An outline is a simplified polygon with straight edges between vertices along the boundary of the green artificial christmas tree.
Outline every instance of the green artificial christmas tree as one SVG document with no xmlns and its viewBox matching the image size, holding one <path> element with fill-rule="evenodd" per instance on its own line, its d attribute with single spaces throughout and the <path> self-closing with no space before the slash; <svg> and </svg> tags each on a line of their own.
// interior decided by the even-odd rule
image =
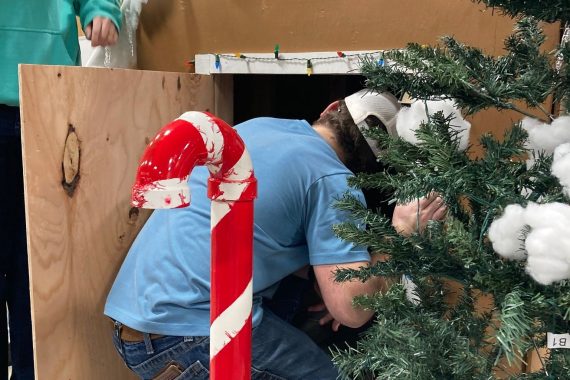
<svg viewBox="0 0 570 380">
<path fill-rule="evenodd" d="M 354 186 L 393 192 L 395 201 L 406 202 L 437 192 L 445 201 L 449 210 L 445 221 L 430 222 L 424 232 L 404 237 L 395 232 L 386 218 L 364 208 L 356 199 L 344 198 L 336 206 L 353 213 L 355 222 L 334 227 L 342 238 L 390 255 L 390 260 L 359 271 L 337 271 L 337 280 L 366 279 L 376 276 L 407 279 L 408 285 L 396 284 L 385 294 L 356 298 L 355 304 L 376 311 L 375 322 L 354 348 L 337 348 L 334 359 L 345 379 L 493 379 L 499 370 L 513 378 L 536 379 L 570 379 L 570 349 L 554 348 L 543 359 L 543 369 L 539 372 L 518 374 L 509 366 L 518 360 L 524 361 L 528 353 L 547 346 L 548 334 L 569 334 L 570 329 L 570 117 L 563 111 L 570 109 L 570 44 L 564 38 L 557 51 L 545 52 L 540 48 L 545 39 L 538 21 L 559 22 L 567 27 L 570 20 L 570 2 L 565 0 L 506 1 L 478 0 L 517 19 L 516 30 L 506 39 L 504 56 L 491 57 L 448 36 L 437 46 L 408 45 L 406 49 L 386 52 L 382 61 L 367 61 L 362 64 L 368 87 L 401 95 L 408 94 L 417 101 L 408 112 L 424 112 L 427 120 L 411 130 L 403 117 L 398 119 L 398 138 L 379 132 L 369 132 L 378 142 L 381 152 L 379 159 L 393 169 L 379 174 L 358 175 L 353 181 Z M 461 117 L 488 108 L 517 111 L 527 118 L 511 127 L 500 140 L 488 134 L 479 139 L 484 154 L 474 159 L 466 140 L 466 123 Z M 543 105 L 550 96 L 560 109 L 546 109 Z M 452 287 L 459 291 L 454 302 L 450 301 Z M 559 335 L 549 339 L 562 348 Z M 483 299 L 491 300 L 486 307 L 476 306 Z M 369 226 L 365 231 L 357 227 L 363 221 Z"/>
</svg>

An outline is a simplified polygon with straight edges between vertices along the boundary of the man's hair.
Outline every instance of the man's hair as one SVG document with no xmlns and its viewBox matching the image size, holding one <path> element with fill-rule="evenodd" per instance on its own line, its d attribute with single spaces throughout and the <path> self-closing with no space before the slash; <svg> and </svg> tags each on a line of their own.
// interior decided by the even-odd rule
<svg viewBox="0 0 570 380">
<path fill-rule="evenodd" d="M 382 165 L 380 165 L 366 140 L 355 123 L 348 109 L 344 100 L 340 100 L 338 110 L 334 110 L 327 112 L 320 117 L 315 123 L 316 124 L 327 127 L 332 130 L 338 143 L 344 154 L 344 165 L 354 173 L 373 173 L 382 169 Z M 369 128 L 380 128 L 386 131 L 386 128 L 380 120 L 374 116 L 368 116 L 365 120 Z"/>
<path fill-rule="evenodd" d="M 332 130 L 344 154 L 344 165 L 355 174 L 362 173 L 367 173 L 371 174 L 383 171 L 388 169 L 384 165 L 380 163 L 357 126 L 348 110 L 344 100 L 340 100 L 338 111 L 330 111 L 321 116 L 314 124 L 322 125 Z M 370 189 L 364 188 L 362 189 L 368 208 L 391 218 L 395 206 L 388 201 L 392 198 L 392 193 L 383 191 L 378 189 Z M 369 128 L 380 128 L 386 132 L 386 127 L 381 120 L 374 116 L 369 116 L 364 120 Z"/>
</svg>

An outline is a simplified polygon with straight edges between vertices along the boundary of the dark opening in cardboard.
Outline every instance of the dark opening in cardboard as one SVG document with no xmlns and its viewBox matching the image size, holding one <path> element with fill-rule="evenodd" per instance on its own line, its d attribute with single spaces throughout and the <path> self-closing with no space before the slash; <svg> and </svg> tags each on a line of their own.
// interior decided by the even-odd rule
<svg viewBox="0 0 570 380">
<path fill-rule="evenodd" d="M 316 75 L 312 76 L 302 75 L 283 75 L 235 74 L 234 79 L 234 125 L 255 117 L 267 116 L 281 118 L 304 119 L 311 123 L 318 119 L 319 115 L 331 102 L 345 97 L 359 90 L 364 88 L 364 77 L 360 75 Z"/>
</svg>

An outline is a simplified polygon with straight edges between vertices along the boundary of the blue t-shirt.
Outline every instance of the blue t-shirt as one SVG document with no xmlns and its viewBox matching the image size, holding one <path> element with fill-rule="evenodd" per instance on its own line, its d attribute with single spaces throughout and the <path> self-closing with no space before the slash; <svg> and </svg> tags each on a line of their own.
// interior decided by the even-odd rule
<svg viewBox="0 0 570 380">
<path fill-rule="evenodd" d="M 332 226 L 346 220 L 347 214 L 330 206 L 348 191 L 364 202 L 362 193 L 347 186 L 347 178 L 353 175 L 340 161 L 333 150 L 306 121 L 265 118 L 257 118 L 235 126 L 250 153 L 258 186 L 258 196 L 254 204 L 254 215 L 253 326 L 257 325 L 262 317 L 260 295 L 269 296 L 280 280 L 304 266 L 369 261 L 370 257 L 366 249 L 341 240 L 332 232 Z M 182 336 L 209 336 L 210 280 L 210 201 L 206 195 L 206 185 L 209 174 L 205 167 L 196 167 L 188 179 L 193 201 L 187 209 L 155 210 L 135 240 L 119 272 L 107 300 L 104 314 L 132 328 L 149 333 Z"/>
</svg>

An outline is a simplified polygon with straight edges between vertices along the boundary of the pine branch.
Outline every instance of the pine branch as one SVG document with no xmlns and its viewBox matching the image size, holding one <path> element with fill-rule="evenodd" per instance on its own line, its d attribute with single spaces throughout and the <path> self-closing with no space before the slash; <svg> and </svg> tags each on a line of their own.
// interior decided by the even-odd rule
<svg viewBox="0 0 570 380">
<path fill-rule="evenodd" d="M 480 368 L 486 367 L 487 359 L 471 349 L 468 338 L 458 333 L 453 322 L 444 320 L 439 316 L 415 308 L 407 301 L 405 290 L 400 286 L 393 286 L 386 295 L 377 297 L 376 308 L 380 313 L 373 326 L 366 332 L 364 337 L 355 348 L 348 348 L 345 352 L 338 349 L 333 350 L 333 359 L 340 370 L 342 379 L 355 379 L 370 376 L 376 379 L 411 379 L 415 380 L 430 379 L 491 379 L 492 376 L 480 373 Z"/>
<path fill-rule="evenodd" d="M 506 296 L 502 303 L 499 318 L 499 328 L 496 334 L 496 338 L 500 345 L 500 350 L 496 361 L 497 363 L 504 353 L 510 365 L 516 358 L 524 362 L 524 354 L 530 347 L 528 340 L 528 336 L 532 330 L 533 320 L 527 313 L 526 304 L 523 299 L 524 295 L 519 289 L 515 289 Z"/>
<path fill-rule="evenodd" d="M 487 235 L 491 222 L 510 204 L 540 203 L 553 201 L 568 202 L 557 179 L 551 175 L 552 156 L 539 153 L 530 169 L 525 166 L 527 134 L 517 123 L 501 139 L 485 134 L 479 142 L 485 151 L 480 158 L 472 159 L 467 151 L 458 151 L 458 133 L 451 128 L 449 115 L 433 114 L 415 133 L 419 141 L 416 145 L 374 130 L 369 132 L 370 137 L 378 140 L 381 151 L 379 159 L 391 169 L 382 173 L 359 175 L 349 181 L 353 186 L 390 191 L 394 195 L 390 202 L 406 202 L 433 192 L 439 193 L 449 207 L 446 221 L 429 223 L 425 231 L 405 237 L 397 235 L 388 220 L 363 208 L 355 199 L 341 199 L 338 207 L 352 213 L 354 221 L 334 227 L 335 232 L 343 238 L 389 255 L 390 260 L 359 270 L 342 270 L 335 273 L 336 281 L 365 280 L 375 276 L 399 277 L 404 275 L 413 281 L 415 302 L 410 301 L 402 285 L 393 286 L 386 294 L 355 298 L 354 305 L 376 311 L 377 316 L 373 326 L 355 347 L 335 350 L 334 359 L 344 378 L 413 379 L 492 379 L 498 367 L 514 378 L 566 378 L 570 370 L 570 354 L 565 350 L 554 350 L 545 361 L 545 370 L 536 374 L 515 375 L 499 358 L 505 357 L 511 362 L 535 347 L 544 347 L 546 332 L 570 332 L 570 280 L 543 287 L 526 274 L 524 262 L 504 260 L 495 253 Z M 564 65 L 558 69 L 553 66 L 556 56 L 541 52 L 545 37 L 534 19 L 522 19 L 517 22 L 516 30 L 505 42 L 505 54 L 500 57 L 486 56 L 481 50 L 464 45 L 449 37 L 443 38 L 441 46 L 433 47 L 410 44 L 407 49 L 388 52 L 385 57 L 390 63 L 382 67 L 370 60 L 363 67 L 369 87 L 401 94 L 405 92 L 418 99 L 442 98 L 455 100 L 468 114 L 487 108 L 511 109 L 525 115 L 531 114 L 517 106 L 521 101 L 543 113 L 545 121 L 551 117 L 541 104 L 549 96 L 570 106 L 570 45 L 559 48 Z M 490 6 L 504 5 L 508 14 L 528 14 L 548 19 L 567 18 L 570 3 L 551 1 L 521 1 L 483 1 Z M 474 308 L 482 294 L 494 301 L 484 313 Z M 489 326 L 495 329 L 495 339 L 488 339 Z M 449 283 L 456 283 L 456 294 L 452 296 Z"/>
<path fill-rule="evenodd" d="M 513 110 L 526 116 L 537 117 L 517 106 L 516 101 L 524 101 L 528 106 L 537 108 L 545 114 L 545 121 L 549 120 L 550 114 L 540 106 L 555 87 L 561 87 L 562 79 L 551 67 L 549 55 L 541 52 L 541 46 L 545 40 L 544 35 L 534 19 L 523 19 L 518 22 L 514 33 L 505 42 L 506 55 L 497 58 L 483 54 L 481 50 L 460 43 L 451 37 L 443 37 L 441 46 L 434 47 L 416 44 L 409 44 L 406 49 L 386 52 L 384 57 L 391 62 L 387 65 L 378 65 L 376 61 L 370 59 L 363 61 L 362 72 L 367 78 L 366 85 L 379 91 L 393 91 L 400 94 L 407 93 L 415 99 L 431 99 L 435 97 L 445 99 L 453 99 L 468 115 L 489 107 Z"/>
<path fill-rule="evenodd" d="M 570 44 L 566 44 L 566 46 L 562 46 L 557 53 L 557 56 L 562 56 L 561 68 L 560 77 L 561 75 L 561 80 L 559 85 L 556 89 L 554 93 L 554 100 L 561 103 L 567 114 L 570 112 Z"/>
<path fill-rule="evenodd" d="M 522 16 L 533 16 L 540 20 L 550 22 L 570 20 L 570 4 L 565 0 L 535 0 L 531 1 L 525 0 L 471 0 L 474 2 L 483 3 L 489 7 L 500 8 L 502 12 L 512 17 Z"/>
</svg>

